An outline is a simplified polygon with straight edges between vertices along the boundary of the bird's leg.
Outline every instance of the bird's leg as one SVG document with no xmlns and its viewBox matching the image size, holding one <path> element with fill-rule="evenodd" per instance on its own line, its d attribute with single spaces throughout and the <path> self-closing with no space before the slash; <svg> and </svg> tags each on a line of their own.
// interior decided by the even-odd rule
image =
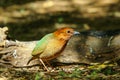
<svg viewBox="0 0 120 80">
<path fill-rule="evenodd" d="M 44 63 L 42 59 L 39 59 L 42 64 L 47 71 L 49 72 L 49 70 L 45 64 Z"/>
<path fill-rule="evenodd" d="M 52 67 L 50 63 L 46 60 L 45 61 L 48 65 L 48 66 Z"/>
</svg>

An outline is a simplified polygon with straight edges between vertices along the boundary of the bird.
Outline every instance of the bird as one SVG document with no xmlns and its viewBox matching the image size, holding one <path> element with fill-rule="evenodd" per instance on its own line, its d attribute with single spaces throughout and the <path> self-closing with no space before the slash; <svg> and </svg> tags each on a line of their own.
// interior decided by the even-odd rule
<svg viewBox="0 0 120 80">
<path fill-rule="evenodd" d="M 61 54 L 64 49 L 65 49 L 66 45 L 70 39 L 73 35 L 80 34 L 77 30 L 76 32 L 73 28 L 67 27 L 63 27 L 65 28 L 61 28 L 52 33 L 50 33 L 46 35 L 40 40 L 38 41 L 31 54 L 32 56 L 27 63 L 27 65 L 33 60 L 37 58 L 39 59 L 39 60 L 47 71 L 49 71 L 49 70 L 46 66 L 44 62 L 45 61 L 49 61 L 56 58 Z"/>
</svg>

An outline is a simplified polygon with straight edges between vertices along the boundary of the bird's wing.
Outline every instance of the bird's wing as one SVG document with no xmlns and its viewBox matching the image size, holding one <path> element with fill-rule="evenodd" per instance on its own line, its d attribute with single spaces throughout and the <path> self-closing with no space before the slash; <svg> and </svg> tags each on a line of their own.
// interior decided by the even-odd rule
<svg viewBox="0 0 120 80">
<path fill-rule="evenodd" d="M 41 54 L 45 49 L 49 41 L 49 39 L 53 36 L 52 32 L 51 34 L 49 34 L 44 37 L 39 41 L 38 42 L 32 52 L 32 56 L 35 56 Z"/>
</svg>

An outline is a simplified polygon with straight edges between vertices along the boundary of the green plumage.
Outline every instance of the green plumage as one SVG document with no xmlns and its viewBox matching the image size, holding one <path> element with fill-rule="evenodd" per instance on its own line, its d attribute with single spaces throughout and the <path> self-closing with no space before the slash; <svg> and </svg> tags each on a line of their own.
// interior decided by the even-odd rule
<svg viewBox="0 0 120 80">
<path fill-rule="evenodd" d="M 37 43 L 33 51 L 32 52 L 33 57 L 34 56 L 40 54 L 44 51 L 46 47 L 49 42 L 50 38 L 54 37 L 53 36 L 53 33 L 49 33 L 51 34 L 48 34 L 39 41 Z"/>
</svg>

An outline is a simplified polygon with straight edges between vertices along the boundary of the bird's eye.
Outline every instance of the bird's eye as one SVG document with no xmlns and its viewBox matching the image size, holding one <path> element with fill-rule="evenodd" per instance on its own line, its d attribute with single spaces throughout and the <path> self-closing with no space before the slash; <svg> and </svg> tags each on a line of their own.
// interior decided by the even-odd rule
<svg viewBox="0 0 120 80">
<path fill-rule="evenodd" d="M 70 31 L 67 31 L 67 33 L 70 33 Z"/>
</svg>

